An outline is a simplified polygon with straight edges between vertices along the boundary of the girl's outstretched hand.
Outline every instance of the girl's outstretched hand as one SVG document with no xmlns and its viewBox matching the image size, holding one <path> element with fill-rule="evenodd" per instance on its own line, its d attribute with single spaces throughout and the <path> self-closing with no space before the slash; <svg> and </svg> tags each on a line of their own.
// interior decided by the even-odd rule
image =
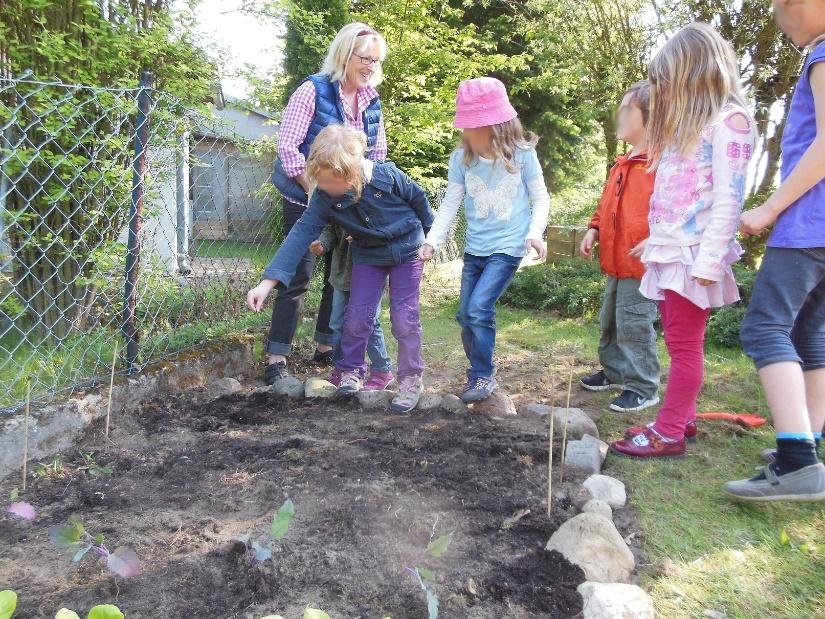
<svg viewBox="0 0 825 619">
<path fill-rule="evenodd" d="M 739 228 L 742 233 L 747 236 L 758 235 L 775 222 L 776 216 L 774 212 L 767 203 L 742 213 Z"/>
<path fill-rule="evenodd" d="M 419 249 L 419 258 L 423 261 L 428 261 L 432 259 L 435 255 L 435 251 L 434 247 L 430 245 L 425 243 Z"/>
<path fill-rule="evenodd" d="M 536 250 L 537 258 L 539 260 L 545 260 L 547 256 L 547 252 L 546 248 L 544 244 L 541 240 L 533 239 L 528 239 L 525 244 L 526 249 L 528 256 L 532 248 Z"/>
<path fill-rule="evenodd" d="M 255 287 L 250 290 L 247 295 L 247 303 L 253 311 L 258 312 L 262 309 L 264 301 L 273 288 L 279 283 L 275 280 L 269 279 L 264 279 Z"/>
</svg>

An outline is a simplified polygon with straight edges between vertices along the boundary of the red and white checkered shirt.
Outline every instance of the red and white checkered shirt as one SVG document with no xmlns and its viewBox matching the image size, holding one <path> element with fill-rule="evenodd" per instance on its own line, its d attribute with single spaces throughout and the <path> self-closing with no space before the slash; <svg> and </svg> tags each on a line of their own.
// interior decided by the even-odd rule
<svg viewBox="0 0 825 619">
<path fill-rule="evenodd" d="M 291 96 L 282 116 L 278 144 L 278 154 L 286 174 L 292 178 L 304 172 L 306 168 L 306 159 L 298 149 L 305 139 L 315 114 L 315 85 L 308 79 L 298 87 Z M 378 95 L 377 90 L 371 86 L 356 91 L 358 112 L 354 112 L 341 95 L 338 83 L 338 92 L 344 113 L 344 125 L 364 132 L 362 113 Z M 373 149 L 366 154 L 368 158 L 374 160 L 384 160 L 387 155 L 387 146 L 383 115 L 379 124 L 376 143 Z"/>
</svg>

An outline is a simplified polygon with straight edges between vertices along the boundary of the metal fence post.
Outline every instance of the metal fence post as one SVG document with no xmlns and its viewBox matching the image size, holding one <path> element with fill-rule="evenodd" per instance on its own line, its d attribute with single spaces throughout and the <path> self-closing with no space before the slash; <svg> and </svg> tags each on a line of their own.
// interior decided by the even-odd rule
<svg viewBox="0 0 825 619">
<path fill-rule="evenodd" d="M 137 96 L 137 109 L 134 142 L 133 178 L 126 258 L 123 321 L 123 336 L 125 340 L 127 371 L 132 373 L 136 368 L 139 346 L 139 334 L 135 319 L 138 291 L 137 287 L 140 262 L 140 235 L 145 199 L 145 177 L 148 166 L 149 115 L 151 100 L 150 90 L 153 83 L 152 72 L 142 71 L 140 75 L 139 89 Z"/>
<path fill-rule="evenodd" d="M 190 157 L 189 144 L 189 132 L 184 132 L 181 136 L 177 156 L 177 188 L 176 192 L 177 222 L 176 240 L 177 244 L 177 260 L 179 272 L 183 275 L 188 275 L 192 272 L 189 262 L 189 246 L 190 224 L 189 201 L 189 161 Z"/>
</svg>

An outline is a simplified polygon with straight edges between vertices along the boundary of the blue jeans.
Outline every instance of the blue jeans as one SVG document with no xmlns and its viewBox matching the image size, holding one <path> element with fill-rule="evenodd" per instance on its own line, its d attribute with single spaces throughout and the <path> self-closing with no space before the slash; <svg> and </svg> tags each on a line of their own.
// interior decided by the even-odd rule
<svg viewBox="0 0 825 619">
<path fill-rule="evenodd" d="M 825 368 L 825 248 L 796 249 L 768 247 L 766 251 L 754 284 L 752 295 L 741 330 L 741 340 L 744 352 L 753 359 L 757 369 L 780 362 L 795 362 L 801 364 L 803 372 Z"/>
<path fill-rule="evenodd" d="M 343 358 L 341 343 L 345 315 L 350 296 L 348 291 L 334 289 L 331 313 L 329 324 L 332 332 L 333 362 L 336 366 Z M 373 372 L 389 372 L 392 368 L 392 363 L 388 355 L 382 329 L 379 318 L 381 310 L 381 300 L 379 299 L 375 316 L 373 329 L 367 344 L 367 352 Z"/>
<path fill-rule="evenodd" d="M 493 357 L 496 336 L 495 305 L 511 282 L 521 262 L 521 258 L 499 253 L 484 257 L 476 256 L 464 253 L 459 309 L 456 319 L 462 328 L 461 335 L 463 347 L 471 366 L 466 375 L 470 381 L 484 377 L 488 378 L 493 376 L 495 372 Z"/>
</svg>

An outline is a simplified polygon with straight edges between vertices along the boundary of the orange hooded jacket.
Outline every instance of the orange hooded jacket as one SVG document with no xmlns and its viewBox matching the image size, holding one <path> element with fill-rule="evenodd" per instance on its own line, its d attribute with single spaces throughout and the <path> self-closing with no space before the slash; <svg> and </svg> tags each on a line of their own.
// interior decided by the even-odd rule
<svg viewBox="0 0 825 619">
<path fill-rule="evenodd" d="M 650 199 L 653 191 L 655 174 L 647 172 L 648 161 L 646 153 L 634 156 L 626 155 L 618 157 L 610 171 L 599 205 L 588 226 L 599 231 L 599 252 L 600 266 L 605 273 L 616 278 L 630 278 L 641 279 L 646 269 L 641 261 L 628 255 L 631 249 L 649 236 L 648 216 Z"/>
</svg>

